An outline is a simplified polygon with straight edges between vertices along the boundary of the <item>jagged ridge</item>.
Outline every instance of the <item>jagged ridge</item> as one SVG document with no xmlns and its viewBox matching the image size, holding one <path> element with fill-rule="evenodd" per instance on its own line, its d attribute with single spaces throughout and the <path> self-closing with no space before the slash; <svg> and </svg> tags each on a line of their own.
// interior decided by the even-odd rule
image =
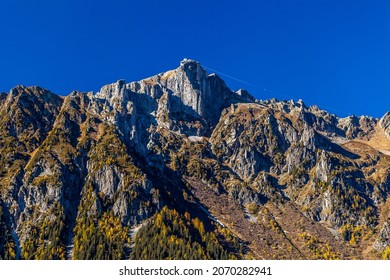
<svg viewBox="0 0 390 280">
<path fill-rule="evenodd" d="M 134 242 L 139 253 L 148 242 L 134 238 L 135 229 L 147 223 L 154 223 L 153 230 L 164 229 L 156 213 L 161 212 L 195 225 L 190 233 L 175 228 L 171 239 L 188 241 L 181 234 L 195 236 L 200 244 L 217 237 L 219 254 L 214 254 L 211 248 L 198 249 L 208 253 L 196 254 L 179 246 L 176 250 L 188 256 L 174 255 L 180 258 L 207 256 L 237 258 L 300 259 L 379 258 L 388 256 L 389 182 L 390 144 L 388 129 L 388 113 L 380 120 L 368 116 L 340 118 L 314 106 L 308 107 L 301 101 L 256 100 L 245 90 L 231 91 L 220 77 L 214 74 L 208 75 L 198 62 L 186 59 L 175 69 L 137 82 L 127 83 L 121 80 L 103 87 L 97 94 L 74 92 L 64 99 L 40 87 L 16 87 L 8 94 L 0 94 L 0 124 L 1 166 L 0 257 L 23 259 L 108 259 L 140 257 L 140 253 L 130 254 Z M 142 258 L 165 256 L 149 250 Z M 171 214 L 165 206 L 179 212 Z"/>
</svg>

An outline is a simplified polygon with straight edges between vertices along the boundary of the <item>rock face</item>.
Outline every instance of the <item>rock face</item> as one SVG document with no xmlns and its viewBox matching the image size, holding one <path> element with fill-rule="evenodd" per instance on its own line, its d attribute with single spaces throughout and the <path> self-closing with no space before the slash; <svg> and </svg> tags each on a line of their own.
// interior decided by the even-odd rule
<svg viewBox="0 0 390 280">
<path fill-rule="evenodd" d="M 160 120 L 165 120 L 172 130 L 183 132 L 187 135 L 198 135 L 206 134 L 218 122 L 221 110 L 232 103 L 241 102 L 250 102 L 254 100 L 249 94 L 241 92 L 237 93 L 232 92 L 220 78 L 216 74 L 208 75 L 198 62 L 192 60 L 185 59 L 181 63 L 179 68 L 163 73 L 138 82 L 126 84 L 122 81 L 104 87 L 95 96 L 104 101 L 109 109 L 114 111 L 122 116 L 127 114 L 134 115 L 142 115 L 142 120 L 144 120 L 146 115 L 156 115 L 159 110 L 160 113 Z M 163 111 L 167 114 L 163 116 Z"/>
<path fill-rule="evenodd" d="M 385 222 L 381 230 L 377 239 L 374 244 L 374 248 L 378 251 L 380 252 L 386 249 L 386 248 L 390 246 L 390 225 L 387 223 L 389 222 Z"/>
<path fill-rule="evenodd" d="M 381 118 L 380 123 L 380 125 L 385 132 L 387 137 L 390 138 L 390 112 L 388 112 Z"/>
<path fill-rule="evenodd" d="M 155 217 L 158 226 L 161 213 L 170 213 L 165 206 L 187 217 L 197 217 L 193 225 L 203 233 L 214 231 L 223 247 L 239 258 L 246 258 L 249 253 L 254 258 L 295 259 L 364 258 L 376 239 L 370 259 L 388 247 L 388 224 L 380 223 L 390 190 L 390 160 L 387 142 L 390 127 L 389 112 L 380 120 L 368 116 L 340 118 L 314 106 L 308 107 L 301 101 L 256 100 L 245 90 L 231 91 L 220 77 L 206 72 L 197 61 L 184 59 L 178 68 L 137 82 L 126 83 L 123 79 L 105 86 L 96 94 L 75 92 L 64 98 L 38 87 L 16 87 L 8 94 L 0 93 L 0 193 L 0 258 L 11 259 L 101 259 L 128 258 L 134 241 L 133 230 Z M 246 249 L 231 246 L 239 235 Z M 374 240 L 369 245 L 365 240 Z M 201 220 L 205 228 L 199 226 Z"/>
</svg>

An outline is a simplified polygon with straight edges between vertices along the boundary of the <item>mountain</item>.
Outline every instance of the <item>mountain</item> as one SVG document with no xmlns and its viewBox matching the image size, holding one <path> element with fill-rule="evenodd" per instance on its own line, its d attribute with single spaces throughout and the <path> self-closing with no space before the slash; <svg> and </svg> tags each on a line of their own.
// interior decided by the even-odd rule
<svg viewBox="0 0 390 280">
<path fill-rule="evenodd" d="M 0 259 L 383 259 L 390 257 L 390 112 L 380 119 L 365 116 L 340 118 L 314 106 L 307 107 L 302 101 L 255 100 L 246 90 L 232 91 L 218 75 L 207 73 L 197 61 L 184 59 L 178 68 L 137 82 L 126 83 L 122 80 L 105 86 L 96 94 L 75 91 L 63 98 L 41 87 L 17 86 L 7 94 L 0 93 Z"/>
</svg>

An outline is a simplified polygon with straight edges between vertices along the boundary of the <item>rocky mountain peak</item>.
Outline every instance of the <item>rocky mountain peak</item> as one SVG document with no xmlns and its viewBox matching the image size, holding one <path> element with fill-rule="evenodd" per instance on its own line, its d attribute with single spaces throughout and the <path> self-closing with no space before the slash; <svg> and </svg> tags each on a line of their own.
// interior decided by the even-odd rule
<svg viewBox="0 0 390 280">
<path fill-rule="evenodd" d="M 194 60 L 185 58 L 180 62 L 180 64 L 179 68 L 183 69 L 185 71 L 196 72 L 198 71 L 205 72 L 205 71 L 202 67 L 200 63 Z"/>
<path fill-rule="evenodd" d="M 15 108 L 20 110 L 33 107 L 38 105 L 36 104 L 42 104 L 43 107 L 51 108 L 51 106 L 57 107 L 61 106 L 62 101 L 61 97 L 47 90 L 37 86 L 33 86 L 29 87 L 25 86 L 16 86 L 10 90 L 10 94 L 3 94 L 0 102 L 4 102 L 4 106 L 3 108 L 8 114 L 13 112 L 13 110 L 9 110 L 11 106 L 15 106 Z"/>
<path fill-rule="evenodd" d="M 49 104 L 55 104 L 55 106 L 60 106 L 62 102 L 62 98 L 46 89 L 36 86 L 24 86 L 20 85 L 11 89 L 9 94 L 6 95 L 5 106 L 7 108 L 16 102 L 18 105 L 18 107 L 28 107 L 38 103 L 47 104 L 44 106 L 52 106 Z"/>
<path fill-rule="evenodd" d="M 207 78 L 207 73 L 197 61 L 188 59 L 185 59 L 180 62 L 180 66 L 177 70 L 177 72 L 183 71 L 186 76 L 186 77 L 195 89 L 201 89 L 201 86 Z"/>
<path fill-rule="evenodd" d="M 233 103 L 248 102 L 253 102 L 255 99 L 246 90 L 241 89 L 236 92 L 231 91 L 220 77 L 214 73 L 208 74 L 197 61 L 189 59 L 183 59 L 180 64 L 180 67 L 175 70 L 175 75 L 171 75 L 171 76 L 167 83 L 168 87 L 173 89 L 173 94 L 177 96 L 183 101 L 184 105 L 191 107 L 199 116 L 206 119 L 207 122 L 213 123 L 217 122 L 220 116 L 222 109 Z M 167 75 L 164 73 L 163 77 Z"/>
<path fill-rule="evenodd" d="M 199 62 L 196 61 L 191 59 L 185 58 L 180 62 L 180 64 L 181 66 L 187 64 L 191 64 L 200 65 Z"/>
<path fill-rule="evenodd" d="M 180 62 L 179 67 L 139 81 L 126 84 L 124 80 L 120 80 L 115 83 L 104 86 L 95 96 L 103 104 L 106 112 L 113 110 L 110 114 L 114 122 L 127 114 L 131 114 L 133 119 L 137 113 L 139 115 L 158 116 L 157 123 L 165 123 L 165 125 L 176 131 L 190 135 L 202 135 L 217 123 L 223 109 L 233 103 L 248 102 L 253 102 L 254 98 L 245 90 L 240 90 L 236 92 L 231 91 L 220 77 L 215 74 L 208 74 L 197 61 L 189 59 L 185 59 Z M 170 120 L 169 122 L 163 121 L 161 119 Z"/>
<path fill-rule="evenodd" d="M 30 86 L 18 85 L 11 89 L 10 94 L 14 96 L 25 94 L 39 96 L 43 95 L 49 91 L 38 86 Z"/>
<path fill-rule="evenodd" d="M 244 100 L 248 102 L 253 102 L 255 101 L 254 97 L 246 90 L 244 89 L 240 89 L 235 93 L 239 96 Z"/>
</svg>

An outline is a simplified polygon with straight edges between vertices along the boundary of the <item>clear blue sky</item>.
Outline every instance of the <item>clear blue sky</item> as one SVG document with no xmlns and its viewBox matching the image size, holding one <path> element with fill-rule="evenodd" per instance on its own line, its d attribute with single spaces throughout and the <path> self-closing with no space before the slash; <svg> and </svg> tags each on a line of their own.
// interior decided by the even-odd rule
<svg viewBox="0 0 390 280">
<path fill-rule="evenodd" d="M 193 58 L 208 67 L 255 85 L 248 85 L 227 77 L 223 77 L 231 89 L 246 88 L 257 98 L 302 99 L 309 105 L 315 104 L 341 116 L 349 114 L 381 116 L 390 109 L 390 1 L 383 0 L 369 1 L 349 0 L 269 0 L 223 1 L 201 0 L 194 1 L 90 0 L 12 0 L 0 2 L 0 91 L 8 92 L 16 84 L 39 85 L 61 95 L 66 95 L 75 89 L 82 91 L 96 91 L 103 85 L 121 79 L 135 81 L 177 67 L 182 58 Z"/>
</svg>

